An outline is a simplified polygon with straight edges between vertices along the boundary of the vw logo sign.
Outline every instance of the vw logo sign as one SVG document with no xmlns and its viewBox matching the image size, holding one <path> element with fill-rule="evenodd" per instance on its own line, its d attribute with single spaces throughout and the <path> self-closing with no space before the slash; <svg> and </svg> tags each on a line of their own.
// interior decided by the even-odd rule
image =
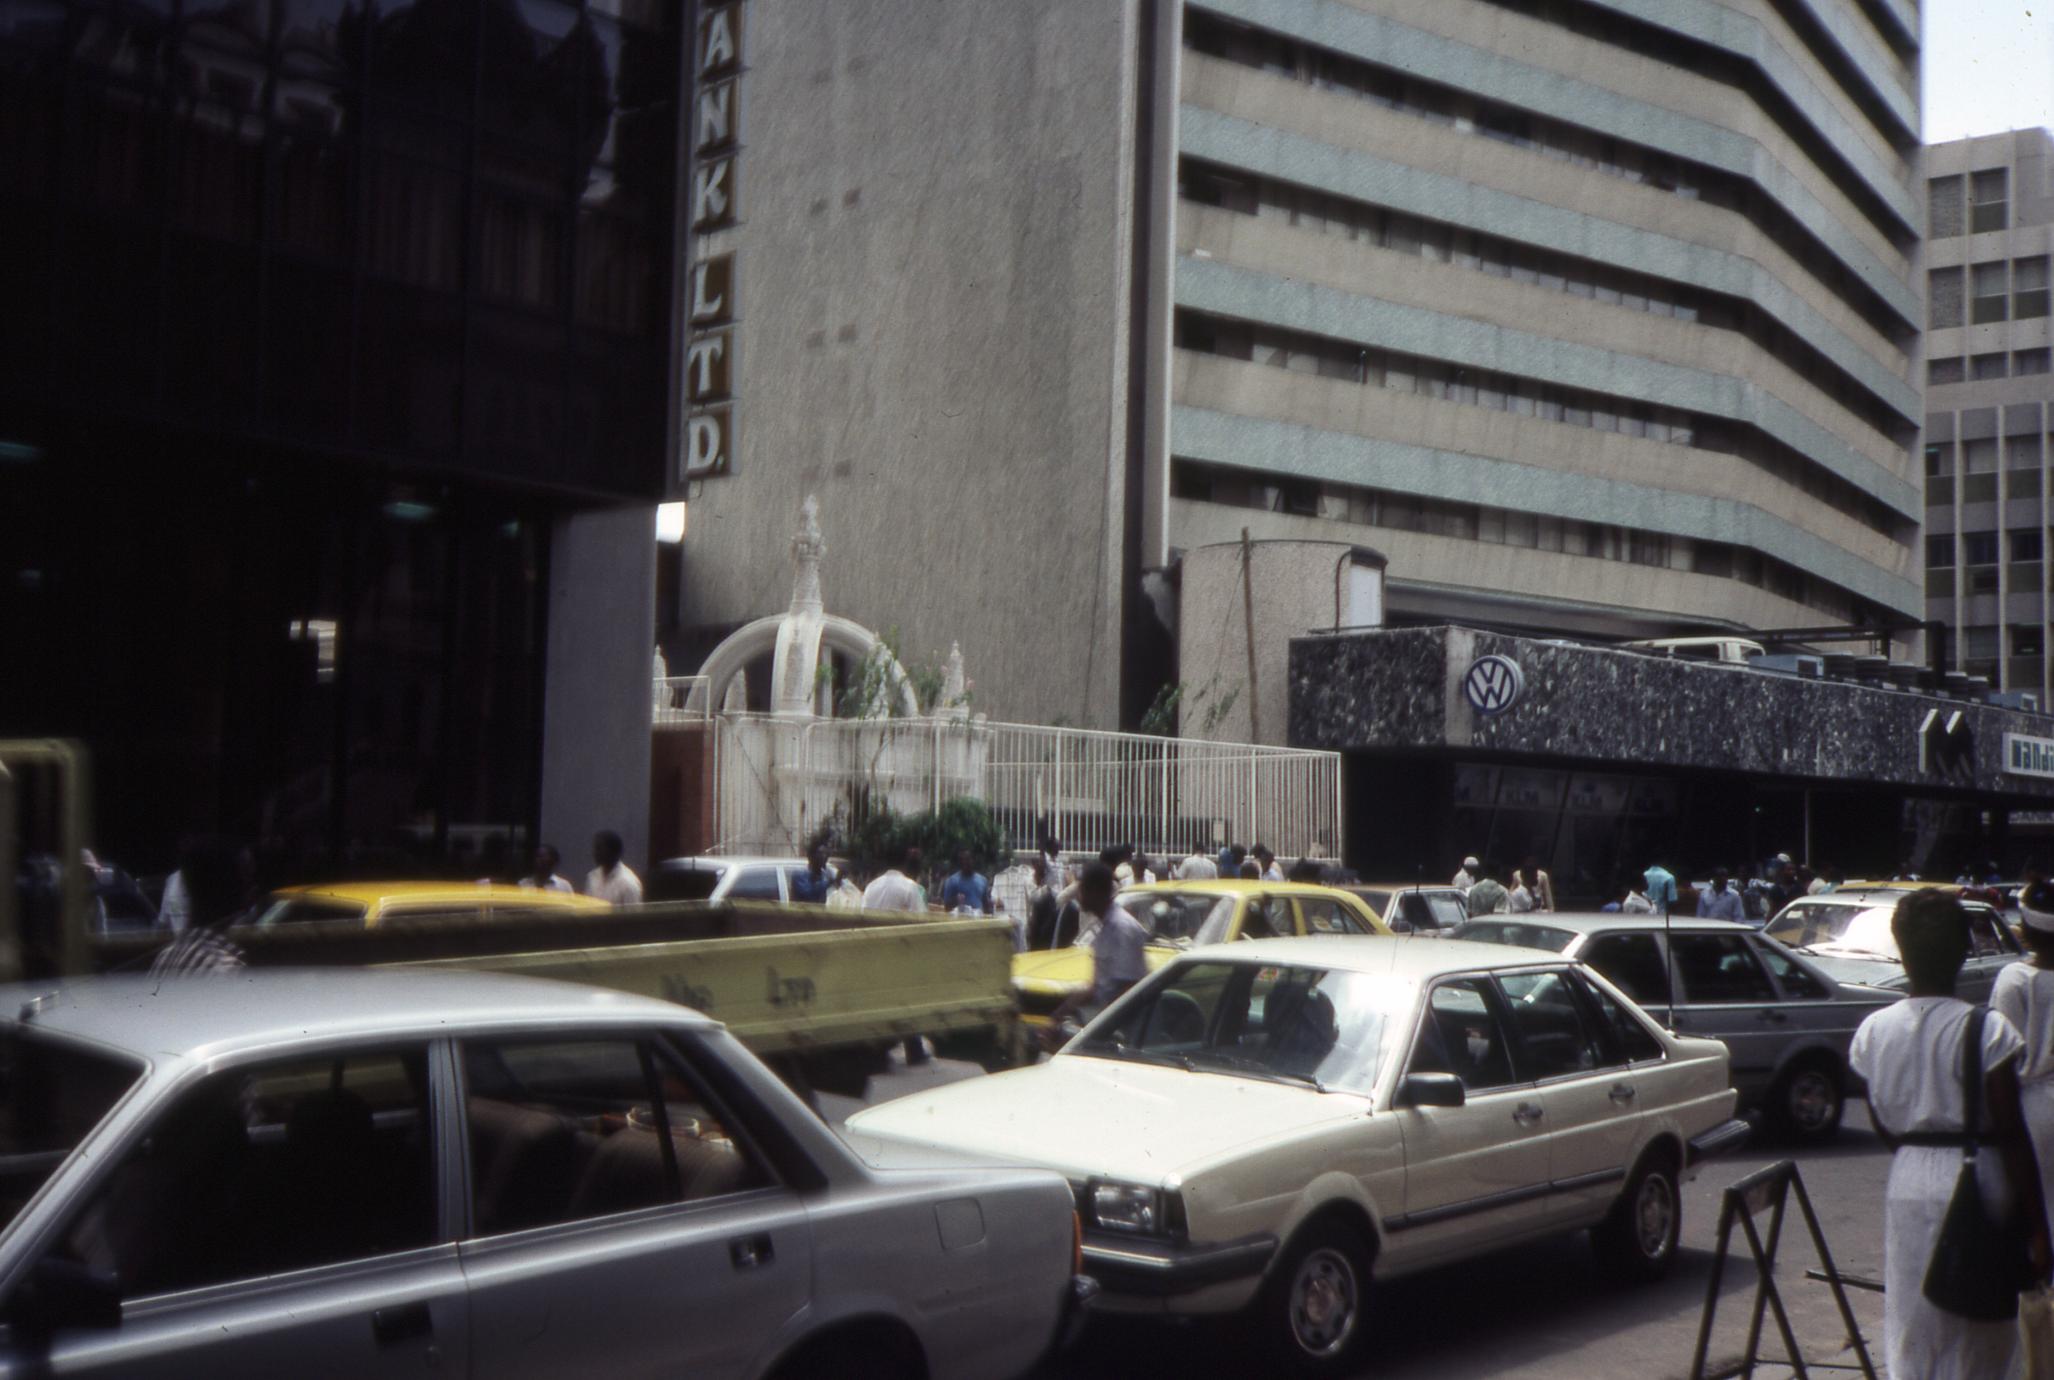
<svg viewBox="0 0 2054 1380">
<path fill-rule="evenodd" d="M 1512 707 L 1523 693 L 1524 683 L 1523 672 L 1517 663 L 1502 655 L 1489 654 L 1475 660 L 1463 679 L 1462 686 L 1465 697 L 1477 713 L 1486 716 L 1494 716 Z"/>
</svg>

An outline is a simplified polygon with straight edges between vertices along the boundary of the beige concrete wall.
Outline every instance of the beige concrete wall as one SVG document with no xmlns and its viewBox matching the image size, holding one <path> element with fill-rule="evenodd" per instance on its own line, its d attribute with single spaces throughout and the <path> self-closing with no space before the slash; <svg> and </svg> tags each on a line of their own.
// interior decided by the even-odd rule
<svg viewBox="0 0 2054 1380">
<path fill-rule="evenodd" d="M 1113 726 L 1117 705 L 1137 29 L 1134 0 L 1044 0 L 1032 5 L 908 5 L 890 0 L 750 0 L 746 12 L 739 226 L 726 237 L 739 252 L 739 456 L 733 475 L 708 481 L 691 503 L 682 607 L 687 623 L 718 626 L 783 609 L 790 595 L 787 542 L 806 494 L 820 498 L 827 609 L 882 631 L 896 628 L 910 657 L 941 656 L 959 639 L 979 710 L 1005 718 Z"/>
<path fill-rule="evenodd" d="M 1295 533 L 1266 532 L 1262 513 L 1244 513 L 1253 538 L 1245 561 L 1233 510 L 1213 510 L 1229 519 L 1204 524 L 1218 534 L 1209 543 L 1185 550 L 1180 575 L 1179 678 L 1185 695 L 1179 726 L 1180 737 L 1287 745 L 1289 703 L 1288 656 L 1290 639 L 1312 628 L 1335 626 L 1337 567 L 1351 555 L 1354 538 L 1307 540 Z M 1202 505 L 1173 504 L 1180 528 L 1189 529 L 1183 509 Z M 1250 680 L 1250 627 L 1254 643 L 1254 680 Z"/>
</svg>

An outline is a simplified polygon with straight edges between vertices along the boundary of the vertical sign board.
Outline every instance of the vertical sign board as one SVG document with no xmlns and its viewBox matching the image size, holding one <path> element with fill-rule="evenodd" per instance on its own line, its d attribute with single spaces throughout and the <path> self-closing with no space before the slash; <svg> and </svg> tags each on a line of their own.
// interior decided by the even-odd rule
<svg viewBox="0 0 2054 1380">
<path fill-rule="evenodd" d="M 705 238 L 737 224 L 740 97 L 743 44 L 743 4 L 734 1 L 702 8 L 694 37 L 695 86 L 691 144 L 690 215 L 696 258 L 689 268 L 684 376 L 685 414 L 682 477 L 687 480 L 728 473 L 736 451 L 736 251 L 705 254 L 698 252 Z"/>
</svg>

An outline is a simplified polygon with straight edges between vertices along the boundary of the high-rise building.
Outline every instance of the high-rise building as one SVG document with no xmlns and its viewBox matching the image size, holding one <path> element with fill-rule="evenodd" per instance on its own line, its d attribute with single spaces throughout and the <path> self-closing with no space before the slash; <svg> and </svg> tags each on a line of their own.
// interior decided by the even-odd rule
<svg viewBox="0 0 2054 1380">
<path fill-rule="evenodd" d="M 1929 147 L 1925 155 L 1929 208 L 1925 431 L 1927 615 L 1952 626 L 1952 664 L 2002 690 L 2034 695 L 2046 707 L 2054 655 L 2048 636 L 2054 589 L 2047 557 L 2047 434 L 2054 421 L 2054 364 L 2050 364 L 2049 250 L 2054 248 L 2054 136 L 2036 129 L 1958 140 Z"/>
<path fill-rule="evenodd" d="M 1178 553 L 1222 540 L 1308 538 L 1371 545 L 1388 557 L 1387 616 L 1629 636 L 1918 618 L 1918 16 L 1900 0 L 1802 0 L 1738 7 L 1695 0 L 1083 0 L 959 9 L 745 0 L 740 172 L 717 253 L 734 253 L 734 449 L 695 500 L 684 585 L 687 615 L 712 631 L 766 611 L 777 598 L 789 518 L 806 492 L 819 494 L 840 613 L 900 633 L 915 656 L 962 644 L 980 708 L 1004 716 L 1131 724 L 1173 672 L 1176 623 L 1223 613 L 1175 607 Z"/>
</svg>

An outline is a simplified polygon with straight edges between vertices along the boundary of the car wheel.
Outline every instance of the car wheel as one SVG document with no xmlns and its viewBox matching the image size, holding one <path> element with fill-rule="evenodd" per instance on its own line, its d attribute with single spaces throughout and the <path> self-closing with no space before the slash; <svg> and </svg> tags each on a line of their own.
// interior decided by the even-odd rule
<svg viewBox="0 0 2054 1380">
<path fill-rule="evenodd" d="M 1284 1363 L 1304 1375 L 1341 1374 L 1358 1353 L 1364 1330 L 1370 1278 L 1370 1251 L 1359 1233 L 1339 1221 L 1325 1221 L 1309 1226 L 1294 1240 L 1288 1256 L 1274 1272 L 1266 1288 L 1260 1319 L 1266 1342 Z"/>
<path fill-rule="evenodd" d="M 1837 1069 L 1823 1060 L 1814 1059 L 1796 1064 L 1778 1080 L 1771 1094 L 1767 1111 L 1776 1128 L 1793 1139 L 1808 1143 L 1824 1142 L 1835 1136 L 1842 1119 L 1845 1097 L 1843 1082 Z"/>
<path fill-rule="evenodd" d="M 1608 1271 L 1628 1280 L 1654 1281 L 1666 1275 L 1673 1260 L 1680 1231 L 1681 1203 L 1673 1155 L 1660 1150 L 1644 1155 L 1605 1221 L 1592 1231 L 1592 1240 L 1601 1263 Z"/>
</svg>

